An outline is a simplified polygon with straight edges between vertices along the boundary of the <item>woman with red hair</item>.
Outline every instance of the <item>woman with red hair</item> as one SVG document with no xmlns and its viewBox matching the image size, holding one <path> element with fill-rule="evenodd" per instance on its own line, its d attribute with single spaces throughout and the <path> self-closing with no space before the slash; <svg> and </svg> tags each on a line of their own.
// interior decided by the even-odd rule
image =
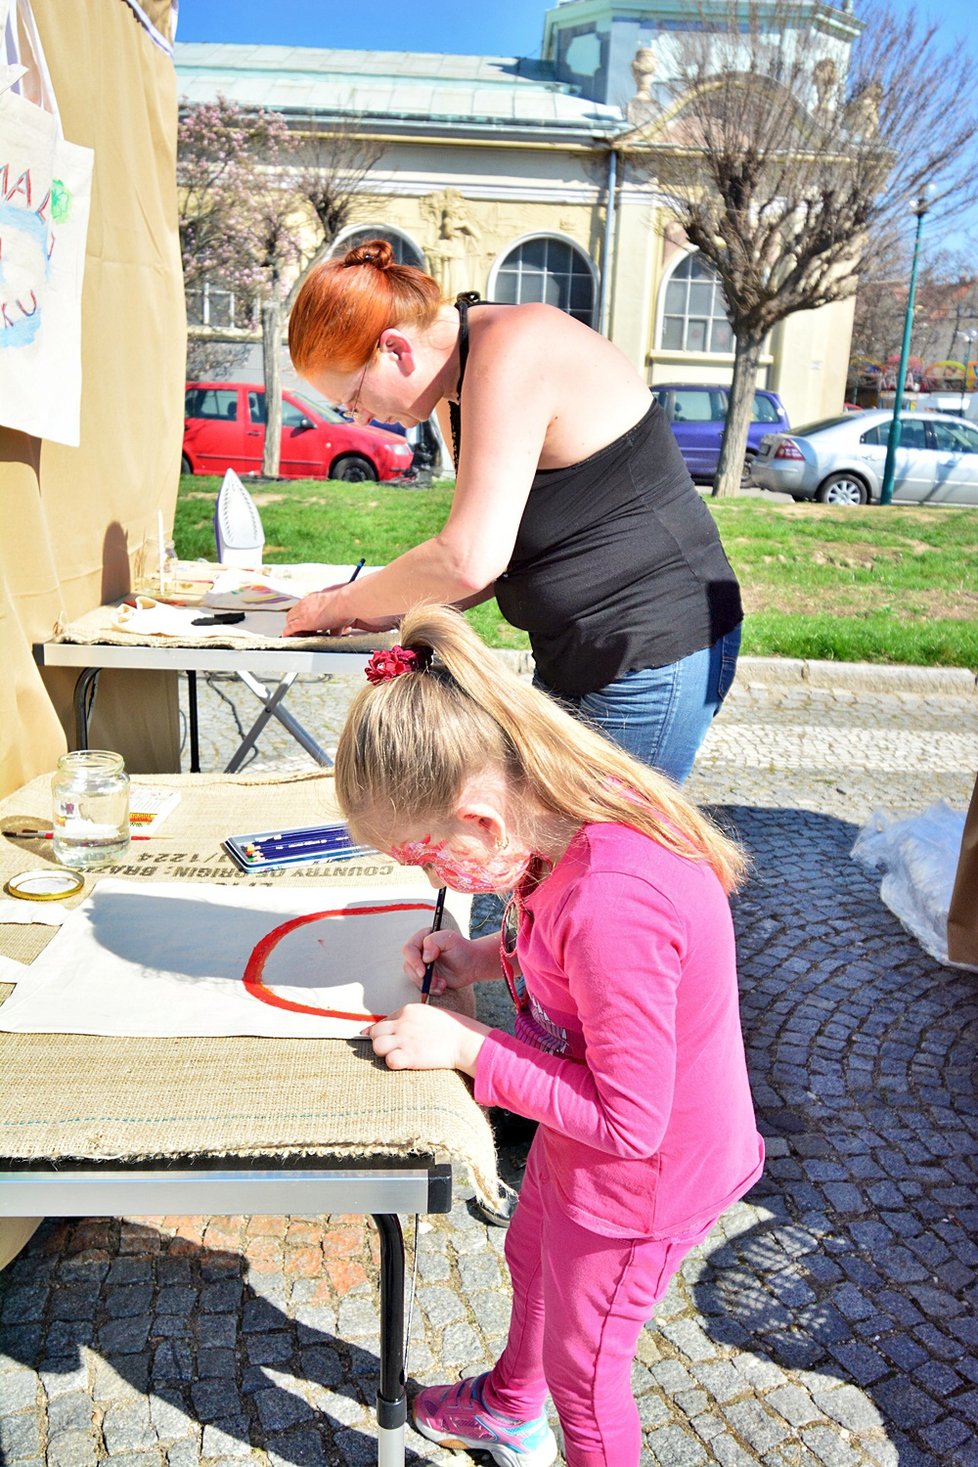
<svg viewBox="0 0 978 1467">
<path fill-rule="evenodd" d="M 742 615 L 739 589 L 708 511 L 691 481 L 665 416 L 624 354 L 605 338 L 556 307 L 542 304 L 493 305 L 468 293 L 446 302 L 433 278 L 413 267 L 396 264 L 389 243 L 372 240 L 309 272 L 291 314 L 288 343 L 295 368 L 314 388 L 360 421 L 396 421 L 409 429 L 448 404 L 458 479 L 450 513 L 440 532 L 369 576 L 307 596 L 289 613 L 286 634 L 388 628 L 420 600 L 470 607 L 495 595 L 505 619 L 529 633 L 538 685 L 642 760 L 682 782 L 734 676 Z"/>
</svg>

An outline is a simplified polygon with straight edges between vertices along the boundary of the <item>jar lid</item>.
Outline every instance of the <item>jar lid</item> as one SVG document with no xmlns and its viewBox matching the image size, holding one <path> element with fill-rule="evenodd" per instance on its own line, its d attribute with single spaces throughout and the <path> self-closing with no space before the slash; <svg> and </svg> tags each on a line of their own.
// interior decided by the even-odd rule
<svg viewBox="0 0 978 1467">
<path fill-rule="evenodd" d="M 10 896 L 31 901 L 48 901 L 61 900 L 75 895 L 84 888 L 84 878 L 74 872 L 36 869 L 16 874 L 5 883 L 4 889 Z"/>
</svg>

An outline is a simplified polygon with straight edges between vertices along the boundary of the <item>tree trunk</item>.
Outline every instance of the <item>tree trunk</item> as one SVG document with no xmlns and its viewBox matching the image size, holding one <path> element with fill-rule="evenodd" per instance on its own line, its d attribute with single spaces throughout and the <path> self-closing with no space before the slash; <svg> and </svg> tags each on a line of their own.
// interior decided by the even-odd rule
<svg viewBox="0 0 978 1467">
<path fill-rule="evenodd" d="M 735 357 L 728 412 L 717 470 L 712 493 L 715 498 L 736 494 L 742 486 L 749 426 L 751 421 L 757 368 L 762 343 L 737 336 L 735 340 Z"/>
<path fill-rule="evenodd" d="M 282 303 L 274 286 L 272 292 L 263 302 L 261 310 L 263 371 L 265 388 L 266 418 L 262 473 L 266 477 L 278 477 L 280 465 L 281 428 L 281 373 Z"/>
</svg>

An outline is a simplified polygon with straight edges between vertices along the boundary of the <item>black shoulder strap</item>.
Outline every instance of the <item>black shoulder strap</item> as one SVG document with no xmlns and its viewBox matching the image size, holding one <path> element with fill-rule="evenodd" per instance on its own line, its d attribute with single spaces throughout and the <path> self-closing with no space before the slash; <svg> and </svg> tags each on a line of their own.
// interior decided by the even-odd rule
<svg viewBox="0 0 978 1467">
<path fill-rule="evenodd" d="M 458 295 L 454 304 L 460 318 L 459 335 L 459 372 L 456 388 L 456 401 L 449 403 L 449 412 L 455 469 L 458 469 L 461 435 L 460 399 L 469 348 L 468 311 L 469 306 L 480 302 L 479 291 L 467 291 Z"/>
</svg>

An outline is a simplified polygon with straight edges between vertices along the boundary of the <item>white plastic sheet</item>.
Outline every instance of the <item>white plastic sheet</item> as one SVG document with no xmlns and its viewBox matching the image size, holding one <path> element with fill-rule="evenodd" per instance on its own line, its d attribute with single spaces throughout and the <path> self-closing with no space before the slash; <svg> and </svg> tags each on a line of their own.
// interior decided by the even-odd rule
<svg viewBox="0 0 978 1467">
<path fill-rule="evenodd" d="M 946 966 L 962 967 L 948 959 L 947 920 L 966 816 L 941 801 L 922 812 L 904 816 L 885 810 L 875 810 L 859 833 L 851 852 L 853 859 L 865 867 L 882 873 L 880 892 L 882 901 L 930 955 Z"/>
</svg>

